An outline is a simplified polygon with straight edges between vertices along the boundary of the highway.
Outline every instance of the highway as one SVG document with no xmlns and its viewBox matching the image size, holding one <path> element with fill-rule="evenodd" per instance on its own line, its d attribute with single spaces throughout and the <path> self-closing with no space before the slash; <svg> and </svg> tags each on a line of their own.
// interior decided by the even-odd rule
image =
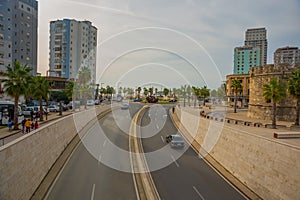
<svg viewBox="0 0 300 200">
<path fill-rule="evenodd" d="M 129 110 L 125 110 L 117 109 L 103 118 L 99 120 L 99 123 L 91 128 L 71 155 L 66 164 L 54 182 L 45 199 L 50 200 L 70 199 L 74 200 L 89 199 L 93 200 L 100 199 L 137 199 L 135 185 L 131 171 L 131 166 L 128 151 L 128 132 L 131 120 L 129 116 L 133 117 L 143 105 L 131 103 Z M 148 137 L 142 139 L 143 146 L 145 152 L 154 152 L 160 149 L 167 149 L 154 158 L 163 163 L 164 156 L 171 158 L 169 163 L 159 169 L 151 171 L 152 176 L 160 197 L 165 200 L 184 199 L 245 199 L 245 197 L 241 194 L 227 182 L 204 161 L 186 144 L 186 149 L 172 149 L 165 143 L 164 138 L 169 134 L 176 134 L 177 131 L 172 122 L 168 113 L 169 106 L 154 106 L 145 113 L 141 121 L 143 129 L 141 129 L 142 137 Z M 153 164 L 152 160 L 146 156 L 146 159 L 150 170 L 157 167 L 157 163 Z M 99 134 L 98 124 L 103 130 L 103 135 Z M 119 149 L 113 148 L 116 145 Z"/>
<path fill-rule="evenodd" d="M 92 199 L 137 199 L 133 179 L 131 173 L 124 172 L 113 169 L 107 166 L 108 161 L 104 164 L 99 161 L 107 159 L 113 159 L 114 165 L 130 167 L 129 156 L 122 156 L 117 154 L 114 149 L 110 148 L 112 143 L 125 150 L 128 151 L 128 135 L 121 130 L 116 123 L 116 121 L 128 122 L 128 120 L 120 120 L 120 118 L 125 116 L 122 114 L 122 110 L 118 109 L 113 113 L 107 115 L 99 121 L 99 125 L 103 130 L 108 139 L 106 140 L 102 140 L 97 132 L 96 126 L 90 129 L 90 130 L 72 154 L 69 160 L 55 181 L 49 193 L 47 194 L 46 199 L 51 200 L 70 199 L 75 200 Z M 92 154 L 87 149 L 84 145 L 86 141 L 91 141 L 93 145 L 97 145 L 97 155 L 92 156 Z M 142 107 L 138 104 L 133 104 L 130 108 L 130 115 L 132 116 Z M 129 128 L 130 124 L 123 124 L 123 128 Z M 119 120 L 115 120 L 116 116 L 119 117 Z"/>
<path fill-rule="evenodd" d="M 161 199 L 167 200 L 182 199 L 204 199 L 206 200 L 211 199 L 215 200 L 216 199 L 245 199 L 245 197 L 241 194 L 226 181 L 216 172 L 202 159 L 197 155 L 191 147 L 184 149 L 170 149 L 164 140 L 165 137 L 170 134 L 176 134 L 177 130 L 173 124 L 168 113 L 169 106 L 165 106 L 166 111 L 164 112 L 158 108 L 154 108 L 146 112 L 141 122 L 143 126 L 151 125 L 150 120 L 160 123 L 159 133 L 149 137 L 144 134 L 151 134 L 147 129 L 141 131 L 143 147 L 145 152 L 154 152 L 165 147 L 167 149 L 160 154 L 168 154 L 165 152 L 170 152 L 168 156 L 173 158 L 174 160 L 171 164 L 161 169 L 151 172 L 155 184 Z M 158 161 L 153 158 L 152 159 L 146 156 L 149 168 L 156 167 Z M 155 157 L 162 157 L 159 159 L 167 159 L 162 155 L 158 155 Z M 151 127 L 154 132 L 156 127 Z M 175 159 L 176 154 L 180 159 Z M 163 120 L 165 123 L 161 124 Z"/>
</svg>

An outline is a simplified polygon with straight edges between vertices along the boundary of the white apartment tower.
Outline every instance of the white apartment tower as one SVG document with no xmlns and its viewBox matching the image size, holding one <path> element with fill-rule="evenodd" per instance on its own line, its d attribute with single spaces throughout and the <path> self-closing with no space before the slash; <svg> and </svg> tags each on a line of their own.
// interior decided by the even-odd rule
<svg viewBox="0 0 300 200">
<path fill-rule="evenodd" d="M 292 47 L 286 46 L 288 47 L 278 48 L 274 53 L 274 65 L 276 66 L 280 64 L 288 64 L 292 66 L 290 67 L 294 67 L 295 65 L 296 64 L 300 64 L 300 51 L 298 47 Z"/>
<path fill-rule="evenodd" d="M 97 46 L 97 28 L 93 26 L 91 22 L 87 21 L 77 21 L 73 19 L 63 19 L 63 20 L 50 21 L 50 42 L 49 46 L 50 48 L 49 71 L 50 75 L 64 78 L 68 78 L 70 80 L 76 80 L 79 71 L 81 67 L 88 67 L 91 71 L 91 76 L 92 78 L 91 83 L 95 83 L 96 79 L 96 68 Z"/>
<path fill-rule="evenodd" d="M 267 38 L 267 32 L 265 28 L 254 28 L 250 29 L 247 29 L 245 33 L 245 40 L 244 45 L 246 46 L 259 47 L 260 49 L 260 66 L 268 64 L 267 63 L 267 45 L 268 47 Z"/>
</svg>

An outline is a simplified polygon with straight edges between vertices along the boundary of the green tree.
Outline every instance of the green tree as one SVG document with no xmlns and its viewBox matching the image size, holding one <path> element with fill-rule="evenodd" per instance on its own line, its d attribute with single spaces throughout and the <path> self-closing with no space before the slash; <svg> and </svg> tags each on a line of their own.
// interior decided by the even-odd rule
<svg viewBox="0 0 300 200">
<path fill-rule="evenodd" d="M 208 86 L 203 86 L 200 90 L 200 95 L 203 99 L 203 106 L 205 106 L 205 99 L 210 96 L 210 90 L 206 87 Z"/>
<path fill-rule="evenodd" d="M 295 125 L 299 126 L 299 122 L 300 106 L 300 70 L 298 70 L 293 72 L 289 79 L 288 84 L 288 88 L 289 94 L 296 98 L 296 114 Z"/>
<path fill-rule="evenodd" d="M 144 95 L 147 97 L 149 93 L 149 90 L 145 87 L 144 86 L 143 91 Z"/>
<path fill-rule="evenodd" d="M 143 88 L 139 87 L 135 90 L 137 91 L 138 98 L 140 98 L 140 93 L 142 89 Z"/>
<path fill-rule="evenodd" d="M 190 103 L 191 93 L 192 89 L 190 85 L 188 85 L 187 88 L 186 92 L 187 90 L 188 103 L 190 107 Z"/>
<path fill-rule="evenodd" d="M 18 104 L 20 96 L 25 94 L 29 87 L 29 83 L 30 83 L 32 79 L 32 75 L 30 73 L 32 69 L 26 65 L 22 65 L 17 60 L 14 64 L 14 67 L 8 66 L 7 67 L 7 71 L 5 75 L 6 75 L 8 79 L 4 81 L 4 90 L 7 95 L 14 97 L 14 130 L 18 130 Z"/>
<path fill-rule="evenodd" d="M 242 86 L 241 82 L 237 79 L 233 79 L 235 80 L 232 80 L 231 88 L 234 94 L 234 113 L 238 112 L 237 111 L 237 101 L 238 93 L 242 91 Z"/>
<path fill-rule="evenodd" d="M 194 108 L 195 106 L 196 108 L 197 100 L 200 96 L 200 88 L 198 87 L 192 86 L 192 91 L 194 95 Z"/>
<path fill-rule="evenodd" d="M 271 100 L 272 104 L 272 128 L 276 129 L 276 121 L 277 107 L 277 103 L 284 98 L 285 98 L 286 95 L 284 86 L 279 83 L 277 79 L 278 78 L 272 78 L 269 84 L 265 84 L 263 87 L 263 95 L 266 100 Z"/>
<path fill-rule="evenodd" d="M 107 85 L 106 89 L 106 93 L 110 95 L 112 98 L 112 96 L 115 92 L 114 88 L 108 85 Z"/>
<path fill-rule="evenodd" d="M 153 87 L 150 87 L 149 90 L 150 97 L 151 96 L 153 95 Z"/>
<path fill-rule="evenodd" d="M 86 84 L 90 82 L 91 78 L 91 70 L 87 67 L 83 66 L 85 67 L 80 68 L 80 71 L 78 73 L 78 83 L 82 85 L 82 84 Z"/>
<path fill-rule="evenodd" d="M 45 77 L 38 76 L 34 76 L 33 79 L 32 84 L 30 84 L 31 89 L 33 97 L 38 100 L 39 100 L 40 112 L 40 121 L 43 121 L 43 104 L 42 106 L 43 99 L 46 100 L 48 100 L 48 96 L 50 93 L 50 86 L 49 81 L 47 81 Z"/>
<path fill-rule="evenodd" d="M 158 90 L 158 88 L 155 88 L 155 96 L 157 96 Z"/>
<path fill-rule="evenodd" d="M 91 90 L 91 86 L 90 88 L 89 83 L 91 79 L 91 70 L 87 67 L 83 66 L 85 67 L 80 68 L 80 71 L 78 73 L 78 78 L 79 88 L 80 94 L 83 100 L 83 103 L 86 109 L 86 104 L 88 96 L 94 92 L 92 91 Z"/>
<path fill-rule="evenodd" d="M 73 82 L 69 82 L 66 87 L 65 90 L 66 95 L 69 101 L 70 100 L 71 100 L 73 96 L 74 87 L 75 83 Z"/>
<path fill-rule="evenodd" d="M 168 88 L 164 88 L 163 92 L 165 96 L 166 98 L 169 92 L 169 89 Z"/>
</svg>

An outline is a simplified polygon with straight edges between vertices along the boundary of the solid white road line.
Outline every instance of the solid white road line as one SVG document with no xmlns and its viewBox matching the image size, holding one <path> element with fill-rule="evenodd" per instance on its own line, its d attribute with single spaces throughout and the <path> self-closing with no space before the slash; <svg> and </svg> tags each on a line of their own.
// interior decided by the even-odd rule
<svg viewBox="0 0 300 200">
<path fill-rule="evenodd" d="M 94 196 L 95 188 L 95 184 L 93 184 L 93 187 L 91 195 L 91 200 L 94 200 Z"/>
<path fill-rule="evenodd" d="M 202 200 L 205 200 L 203 196 L 201 194 L 194 185 L 193 188 L 195 191 L 199 196 Z"/>
<path fill-rule="evenodd" d="M 173 156 L 172 154 L 171 157 L 172 158 L 174 163 L 175 163 L 177 167 L 181 167 L 179 165 Z"/>
<path fill-rule="evenodd" d="M 164 139 L 161 135 L 161 139 L 164 144 Z"/>
</svg>

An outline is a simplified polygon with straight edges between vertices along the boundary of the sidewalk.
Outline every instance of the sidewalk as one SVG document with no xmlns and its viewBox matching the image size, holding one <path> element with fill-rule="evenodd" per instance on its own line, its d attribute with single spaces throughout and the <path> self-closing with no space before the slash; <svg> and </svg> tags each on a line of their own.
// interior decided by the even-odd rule
<svg viewBox="0 0 300 200">
<path fill-rule="evenodd" d="M 9 127 L 5 127 L 1 129 L 0 130 L 0 146 L 2 146 L 22 136 L 23 135 L 21 132 L 21 124 L 19 124 L 19 126 L 20 130 L 13 130 L 9 131 L 8 128 Z M 41 121 L 38 121 L 39 125 L 39 128 L 50 122 L 60 118 L 64 117 L 68 115 L 73 114 L 73 110 L 70 110 L 62 112 L 62 114 L 60 117 L 59 113 L 49 113 L 46 121 L 46 117 L 44 114 L 43 119 L 45 121 L 39 122 Z"/>
<path fill-rule="evenodd" d="M 180 107 L 184 108 L 186 112 L 190 112 L 192 114 L 200 117 L 200 111 L 204 110 L 207 116 L 212 116 L 210 117 L 218 118 L 218 121 L 223 118 L 235 120 L 239 121 L 243 121 L 252 122 L 252 126 L 248 126 L 241 124 L 228 123 L 224 122 L 225 127 L 231 129 L 237 129 L 245 133 L 251 134 L 271 140 L 282 144 L 291 145 L 297 148 L 300 148 L 300 138 L 296 138 L 278 139 L 274 138 L 274 132 L 300 132 L 300 131 L 296 131 L 290 130 L 290 126 L 294 123 L 293 122 L 277 121 L 277 125 L 278 125 L 277 129 L 265 128 L 264 126 L 258 127 L 253 126 L 254 123 L 260 123 L 264 125 L 267 124 L 271 124 L 271 120 L 266 120 L 254 119 L 247 117 L 247 110 L 245 109 L 241 110 L 237 110 L 237 113 L 234 113 L 232 108 L 223 107 L 211 109 L 205 107 L 200 109 L 199 108 L 189 107 Z M 285 126 L 287 127 L 280 127 Z"/>
</svg>

